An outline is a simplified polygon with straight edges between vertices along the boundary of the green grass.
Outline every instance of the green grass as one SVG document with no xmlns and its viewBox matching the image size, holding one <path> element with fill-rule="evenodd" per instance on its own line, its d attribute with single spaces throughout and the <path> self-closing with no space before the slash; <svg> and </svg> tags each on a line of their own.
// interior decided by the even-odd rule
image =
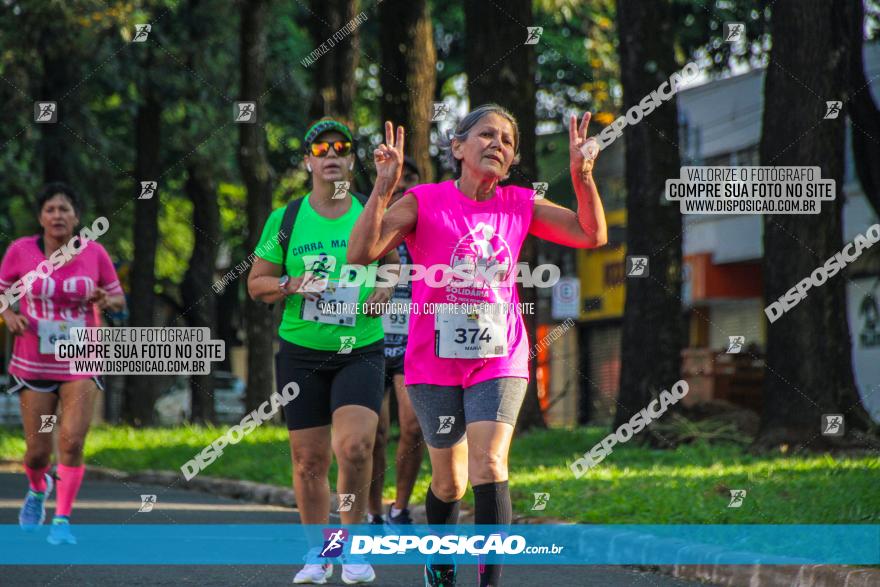
<svg viewBox="0 0 880 587">
<path fill-rule="evenodd" d="M 670 450 L 654 450 L 630 444 L 618 447 L 601 465 L 577 480 L 566 465 L 595 444 L 608 432 L 604 429 L 591 427 L 572 430 L 547 430 L 516 437 L 510 457 L 511 487 L 515 513 L 586 523 L 619 524 L 653 524 L 684 523 L 707 524 L 880 523 L 880 460 L 875 456 L 814 456 L 752 455 L 737 445 L 693 444 Z M 90 432 L 86 448 L 87 463 L 129 471 L 148 469 L 175 470 L 224 432 L 226 428 L 136 429 L 121 427 L 97 427 Z M 201 475 L 244 479 L 290 487 L 291 473 L 286 429 L 265 424 L 223 453 Z M 0 458 L 19 460 L 25 451 L 21 430 L 0 428 Z M 431 472 L 426 458 L 413 497 L 414 503 L 423 503 Z M 747 495 L 741 509 L 728 508 L 729 489 L 747 489 Z M 534 492 L 549 492 L 550 499 L 545 511 L 531 512 Z M 384 497 L 393 498 L 394 469 L 386 474 Z M 388 446 L 388 463 L 393 466 L 395 443 Z M 336 475 L 335 464 L 331 470 L 331 487 Z M 464 501 L 473 503 L 470 491 Z"/>
</svg>

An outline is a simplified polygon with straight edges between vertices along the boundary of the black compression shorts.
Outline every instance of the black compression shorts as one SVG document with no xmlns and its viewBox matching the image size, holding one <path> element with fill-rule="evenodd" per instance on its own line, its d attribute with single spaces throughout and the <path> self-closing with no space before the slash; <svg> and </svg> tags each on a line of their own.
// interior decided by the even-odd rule
<svg viewBox="0 0 880 587">
<path fill-rule="evenodd" d="M 379 415 L 384 395 L 384 376 L 385 372 L 384 341 L 380 340 L 364 347 L 352 349 L 350 354 L 340 354 L 334 351 L 319 351 L 296 345 L 282 339 L 280 349 L 276 356 L 276 385 L 279 392 L 290 382 L 296 382 L 301 391 L 295 399 L 284 406 L 285 419 L 289 430 L 296 430 L 327 425 L 331 424 L 333 411 L 346 405 L 359 405 L 369 408 Z"/>
</svg>

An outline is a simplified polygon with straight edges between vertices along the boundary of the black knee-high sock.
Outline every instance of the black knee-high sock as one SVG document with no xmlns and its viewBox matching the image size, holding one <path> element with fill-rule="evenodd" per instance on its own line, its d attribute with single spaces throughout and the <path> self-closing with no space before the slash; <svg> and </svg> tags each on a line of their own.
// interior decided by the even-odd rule
<svg viewBox="0 0 880 587">
<path fill-rule="evenodd" d="M 460 507 L 460 499 L 453 502 L 445 502 L 439 499 L 433 492 L 430 485 L 426 497 L 426 516 L 429 525 L 454 525 L 458 523 Z M 435 556 L 432 560 L 431 566 L 436 570 L 441 572 L 445 572 L 453 567 L 453 559 L 449 556 Z"/>
<path fill-rule="evenodd" d="M 505 526 L 512 523 L 512 509 L 508 481 L 503 481 L 473 486 L 475 506 L 475 525 L 500 525 Z M 480 587 L 496 587 L 501 585 L 501 565 L 480 565 L 478 569 Z"/>
<path fill-rule="evenodd" d="M 460 501 L 448 502 L 441 501 L 433 492 L 430 485 L 426 497 L 426 513 L 427 521 L 429 525 L 441 524 L 446 525 L 454 525 L 458 523 L 460 505 Z"/>
</svg>

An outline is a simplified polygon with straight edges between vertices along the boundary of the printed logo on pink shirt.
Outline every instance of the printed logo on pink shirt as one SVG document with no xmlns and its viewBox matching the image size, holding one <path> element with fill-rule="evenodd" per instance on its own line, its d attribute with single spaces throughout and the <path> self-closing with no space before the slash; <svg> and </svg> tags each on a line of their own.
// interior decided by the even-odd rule
<svg viewBox="0 0 880 587">
<path fill-rule="evenodd" d="M 26 301 L 30 315 L 35 318 L 53 320 L 72 320 L 84 317 L 87 311 L 87 301 L 90 295 L 95 291 L 96 285 L 93 279 L 87 276 L 71 276 L 60 281 L 53 277 L 48 277 L 34 282 L 26 296 Z"/>
<path fill-rule="evenodd" d="M 449 283 L 449 288 L 463 287 L 463 282 L 467 282 L 467 287 L 475 289 L 494 289 L 507 281 L 510 276 L 513 265 L 512 255 L 509 245 L 491 224 L 480 222 L 476 227 L 458 241 L 453 250 L 449 265 L 455 271 L 474 276 L 472 283 L 465 279 L 454 280 Z"/>
</svg>

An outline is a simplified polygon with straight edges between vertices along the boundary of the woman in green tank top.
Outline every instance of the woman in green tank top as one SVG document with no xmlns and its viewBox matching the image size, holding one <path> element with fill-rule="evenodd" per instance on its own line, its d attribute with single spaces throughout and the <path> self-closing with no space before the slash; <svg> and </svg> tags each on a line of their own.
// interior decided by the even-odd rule
<svg viewBox="0 0 880 587">
<path fill-rule="evenodd" d="M 303 524 L 328 525 L 330 506 L 328 474 L 333 453 L 339 466 L 336 488 L 340 516 L 344 524 L 361 524 L 368 501 L 373 445 L 384 392 L 384 335 L 381 318 L 369 305 L 388 301 L 394 288 L 354 287 L 336 287 L 348 277 L 342 274 L 350 232 L 364 205 L 348 190 L 353 163 L 351 131 L 336 120 L 322 119 L 310 127 L 305 136 L 305 167 L 311 174 L 312 191 L 302 199 L 293 222 L 286 256 L 279 241 L 285 207 L 274 211 L 266 222 L 247 283 L 251 298 L 269 303 L 284 301 L 284 311 L 279 331 L 280 349 L 276 357 L 276 383 L 279 391 L 292 382 L 298 386 L 298 395 L 283 407 L 289 431 L 295 493 Z M 316 544 L 304 559 L 307 564 L 296 575 L 294 583 L 324 582 L 332 573 L 332 566 Z M 371 582 L 376 575 L 365 561 L 342 555 L 343 579 L 347 582 Z M 387 263 L 399 263 L 396 251 L 382 259 Z"/>
</svg>

